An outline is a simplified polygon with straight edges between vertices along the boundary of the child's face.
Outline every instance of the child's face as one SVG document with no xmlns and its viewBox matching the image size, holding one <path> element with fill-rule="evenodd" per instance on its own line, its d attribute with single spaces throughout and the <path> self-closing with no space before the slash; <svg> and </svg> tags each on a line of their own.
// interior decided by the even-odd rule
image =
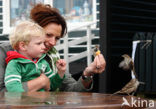
<svg viewBox="0 0 156 109">
<path fill-rule="evenodd" d="M 43 36 L 39 36 L 41 37 L 32 37 L 30 41 L 26 46 L 26 51 L 27 57 L 31 59 L 36 58 L 37 58 L 41 57 L 44 52 L 45 54 L 45 47 L 44 43 L 45 41 L 45 37 Z"/>
</svg>

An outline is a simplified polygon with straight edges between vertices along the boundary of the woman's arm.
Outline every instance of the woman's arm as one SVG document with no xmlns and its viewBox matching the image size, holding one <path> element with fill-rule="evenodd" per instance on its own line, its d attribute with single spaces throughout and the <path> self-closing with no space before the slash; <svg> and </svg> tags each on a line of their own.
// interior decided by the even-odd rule
<svg viewBox="0 0 156 109">
<path fill-rule="evenodd" d="M 93 85 L 93 79 L 90 77 L 90 79 L 84 80 L 83 80 L 81 76 L 77 82 L 75 79 L 70 75 L 72 74 L 66 73 L 65 72 L 66 77 L 63 81 L 62 85 L 60 89 L 62 91 L 77 91 L 75 92 L 90 91 L 92 89 Z M 99 54 L 101 55 L 96 56 L 93 62 L 84 70 L 83 75 L 83 76 L 91 76 L 95 73 L 102 73 L 105 69 L 106 63 L 104 58 L 103 55 Z"/>
<path fill-rule="evenodd" d="M 98 73 L 102 73 L 105 69 L 106 63 L 104 58 L 102 54 L 100 54 L 96 56 L 94 60 L 84 71 L 82 77 L 82 84 L 83 84 L 85 88 L 89 88 L 91 83 L 92 83 L 92 79 L 94 74 Z"/>
<path fill-rule="evenodd" d="M 9 40 L 8 42 L 4 42 L 0 44 L 0 91 L 5 91 L 4 78 L 5 71 L 6 67 L 5 59 L 6 57 L 6 53 L 7 51 L 11 51 L 12 49 L 10 45 Z"/>
<path fill-rule="evenodd" d="M 5 86 L 4 85 L 4 75 L 6 66 L 5 63 L 6 54 L 3 48 L 0 46 L 0 91 L 4 90 Z"/>
</svg>

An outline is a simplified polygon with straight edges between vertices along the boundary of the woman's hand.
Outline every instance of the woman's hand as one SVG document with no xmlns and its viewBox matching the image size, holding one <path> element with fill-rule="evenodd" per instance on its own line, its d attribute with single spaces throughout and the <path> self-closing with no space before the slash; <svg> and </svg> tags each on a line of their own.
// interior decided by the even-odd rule
<svg viewBox="0 0 156 109">
<path fill-rule="evenodd" d="M 43 88 L 47 91 L 51 90 L 50 89 L 50 81 L 48 77 L 42 72 L 40 76 L 39 77 L 34 79 L 27 82 L 28 90 L 29 92 L 33 92 L 37 91 L 42 88 Z"/>
<path fill-rule="evenodd" d="M 59 59 L 56 63 L 56 68 L 57 66 L 59 76 L 60 76 L 62 79 L 64 75 L 66 70 L 66 64 L 65 60 L 61 59 Z"/>
<path fill-rule="evenodd" d="M 41 73 L 40 78 L 42 79 L 43 83 L 43 88 L 47 91 L 51 90 L 50 89 L 50 81 L 48 77 L 43 73 Z"/>
<path fill-rule="evenodd" d="M 85 69 L 84 74 L 84 75 L 89 76 L 94 74 L 95 73 L 102 73 L 105 69 L 106 63 L 103 55 L 101 54 L 100 54 L 95 57 L 93 62 Z"/>
</svg>

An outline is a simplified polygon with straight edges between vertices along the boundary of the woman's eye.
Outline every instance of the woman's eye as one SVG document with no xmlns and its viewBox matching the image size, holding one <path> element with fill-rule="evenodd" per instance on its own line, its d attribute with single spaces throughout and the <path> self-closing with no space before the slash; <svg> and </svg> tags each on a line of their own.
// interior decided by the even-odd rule
<svg viewBox="0 0 156 109">
<path fill-rule="evenodd" d="M 56 40 L 59 40 L 61 38 L 57 38 L 56 36 Z"/>
<path fill-rule="evenodd" d="M 36 44 L 38 45 L 43 44 L 40 42 L 38 43 Z"/>
<path fill-rule="evenodd" d="M 50 34 L 46 34 L 47 37 L 51 37 L 53 35 Z"/>
</svg>

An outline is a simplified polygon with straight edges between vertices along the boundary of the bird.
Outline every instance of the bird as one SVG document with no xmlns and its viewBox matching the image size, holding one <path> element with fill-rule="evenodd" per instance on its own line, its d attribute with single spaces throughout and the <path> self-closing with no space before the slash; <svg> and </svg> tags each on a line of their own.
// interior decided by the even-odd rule
<svg viewBox="0 0 156 109">
<path fill-rule="evenodd" d="M 94 57 L 100 54 L 101 54 L 101 52 L 98 45 L 95 45 L 93 54 L 94 56 Z"/>
<path fill-rule="evenodd" d="M 131 80 L 120 90 L 112 94 L 126 94 L 131 95 L 129 94 L 134 95 L 139 85 L 140 84 L 144 84 L 144 82 L 142 82 L 138 81 L 138 80 L 135 70 L 134 63 L 132 59 L 129 55 L 125 54 L 121 56 L 125 59 L 124 60 L 120 62 L 119 67 L 124 69 L 125 70 L 131 70 Z"/>
<path fill-rule="evenodd" d="M 99 45 L 95 45 L 93 53 L 94 57 L 95 57 L 101 54 L 101 52 L 99 48 Z M 98 63 L 97 64 L 96 69 L 98 70 L 100 67 Z"/>
<path fill-rule="evenodd" d="M 124 60 L 120 62 L 119 67 L 124 69 L 125 70 L 132 70 L 130 69 L 134 70 L 133 67 L 134 69 L 134 64 L 131 57 L 129 55 L 125 54 L 121 56 L 125 59 Z"/>
</svg>

